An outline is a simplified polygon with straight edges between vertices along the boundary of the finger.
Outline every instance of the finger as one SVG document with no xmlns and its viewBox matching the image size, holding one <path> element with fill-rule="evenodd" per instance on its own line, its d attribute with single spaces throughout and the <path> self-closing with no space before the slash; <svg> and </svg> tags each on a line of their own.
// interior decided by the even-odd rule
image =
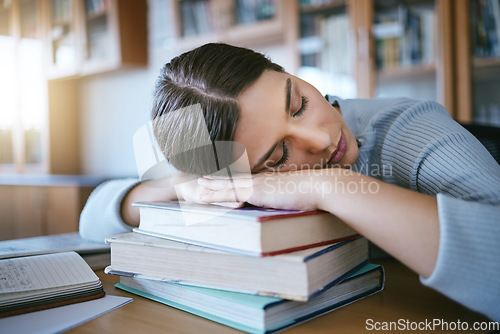
<svg viewBox="0 0 500 334">
<path fill-rule="evenodd" d="M 210 179 L 203 177 L 198 179 L 198 184 L 206 188 L 213 190 L 220 190 L 232 188 L 245 187 L 253 187 L 253 182 L 251 178 L 231 179 Z"/>
<path fill-rule="evenodd" d="M 206 175 L 202 177 L 204 178 L 214 180 L 218 180 L 237 179 L 245 179 L 252 178 L 252 174 L 250 173 L 231 173 L 231 176 L 227 175 L 214 175 L 216 174 Z"/>
<path fill-rule="evenodd" d="M 203 178 L 199 178 L 197 182 L 198 182 L 198 184 L 208 189 L 216 191 L 218 190 L 222 190 L 228 188 L 229 188 L 230 184 L 224 180 L 210 180 Z"/>
<path fill-rule="evenodd" d="M 245 202 L 215 202 L 211 204 L 222 206 L 229 208 L 238 208 L 243 207 L 244 203 Z"/>
<path fill-rule="evenodd" d="M 249 197 L 251 196 L 252 192 L 252 188 L 230 188 L 217 191 L 210 191 L 204 192 L 200 194 L 200 198 L 203 202 L 207 203 L 230 202 L 246 202 Z"/>
</svg>

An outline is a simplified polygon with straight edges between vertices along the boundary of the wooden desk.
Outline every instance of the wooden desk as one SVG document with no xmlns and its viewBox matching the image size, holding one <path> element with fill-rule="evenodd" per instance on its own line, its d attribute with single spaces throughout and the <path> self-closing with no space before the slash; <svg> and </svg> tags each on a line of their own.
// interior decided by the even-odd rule
<svg viewBox="0 0 500 334">
<path fill-rule="evenodd" d="M 407 320 L 412 322 L 431 321 L 435 319 L 442 319 L 449 322 L 467 322 L 471 328 L 475 321 L 489 321 L 484 317 L 470 311 L 436 292 L 421 285 L 418 276 L 395 260 L 391 259 L 372 261 L 381 264 L 386 268 L 386 285 L 384 291 L 378 293 L 285 331 L 287 333 L 331 333 L 335 332 L 344 334 L 353 333 L 393 333 L 398 331 L 367 330 L 366 325 L 367 318 L 377 322 Z M 106 275 L 101 271 L 97 273 L 101 278 L 107 294 L 132 297 L 135 301 L 73 329 L 69 333 L 205 333 L 239 333 L 239 331 L 141 297 L 119 290 L 112 285 L 118 281 L 118 276 Z M 447 331 L 435 330 L 434 333 L 442 333 Z M 406 333 L 416 333 L 420 332 L 407 330 Z M 433 331 L 424 331 L 428 333 Z"/>
</svg>

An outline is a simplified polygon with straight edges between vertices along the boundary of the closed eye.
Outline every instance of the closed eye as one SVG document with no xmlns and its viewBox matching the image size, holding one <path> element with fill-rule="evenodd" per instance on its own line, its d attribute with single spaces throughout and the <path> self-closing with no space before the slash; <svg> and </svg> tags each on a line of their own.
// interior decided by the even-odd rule
<svg viewBox="0 0 500 334">
<path fill-rule="evenodd" d="M 282 145 L 283 154 L 281 158 L 273 167 L 278 167 L 278 168 L 284 165 L 285 165 L 289 158 L 288 149 L 284 141 Z M 291 116 L 294 117 L 298 117 L 300 116 L 306 111 L 309 99 L 305 96 L 301 96 L 301 107 Z"/>
<path fill-rule="evenodd" d="M 298 117 L 302 115 L 306 110 L 309 100 L 306 96 L 302 96 L 301 101 L 301 106 L 298 110 L 298 111 L 294 113 L 292 117 Z"/>
<path fill-rule="evenodd" d="M 281 158 L 273 167 L 280 167 L 284 165 L 285 165 L 288 160 L 289 155 L 288 154 L 288 149 L 285 144 L 284 141 L 282 145 L 283 154 Z"/>
</svg>

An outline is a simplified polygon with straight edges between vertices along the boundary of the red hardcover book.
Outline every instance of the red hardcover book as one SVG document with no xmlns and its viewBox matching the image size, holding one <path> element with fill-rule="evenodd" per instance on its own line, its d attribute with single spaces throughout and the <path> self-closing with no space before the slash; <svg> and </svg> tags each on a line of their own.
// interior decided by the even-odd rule
<svg viewBox="0 0 500 334">
<path fill-rule="evenodd" d="M 213 205 L 194 204 L 185 202 L 173 201 L 169 202 L 143 202 L 133 204 L 140 208 L 140 226 L 133 231 L 141 233 L 197 245 L 250 255 L 261 256 L 269 256 L 333 243 L 358 237 L 358 233 L 334 215 L 323 211 L 300 211 L 267 209 L 256 207 L 246 207 L 234 209 Z"/>
</svg>

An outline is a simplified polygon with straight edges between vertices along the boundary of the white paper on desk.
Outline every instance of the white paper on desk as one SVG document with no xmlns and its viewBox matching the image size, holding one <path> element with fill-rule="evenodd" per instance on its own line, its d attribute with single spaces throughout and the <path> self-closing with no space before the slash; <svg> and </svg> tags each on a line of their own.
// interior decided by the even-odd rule
<svg viewBox="0 0 500 334">
<path fill-rule="evenodd" d="M 105 297 L 94 300 L 44 310 L 13 316 L 4 318 L 0 318 L 0 328 L 3 333 L 28 333 L 32 334 L 53 333 L 59 333 L 73 328 L 128 303 L 133 299 L 123 297 L 107 295 Z"/>
</svg>

